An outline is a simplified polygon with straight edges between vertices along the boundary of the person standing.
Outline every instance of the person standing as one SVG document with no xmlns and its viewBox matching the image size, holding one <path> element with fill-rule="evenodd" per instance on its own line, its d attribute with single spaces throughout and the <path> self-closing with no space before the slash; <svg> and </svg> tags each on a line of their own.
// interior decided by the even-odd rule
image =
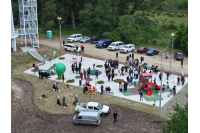
<svg viewBox="0 0 200 133">
<path fill-rule="evenodd" d="M 113 82 L 114 77 L 114 73 L 112 73 L 112 78 L 111 78 Z"/>
<path fill-rule="evenodd" d="M 75 69 L 77 75 L 78 70 L 79 70 L 76 64 Z"/>
<path fill-rule="evenodd" d="M 93 64 L 93 71 L 95 68 L 95 64 Z"/>
<path fill-rule="evenodd" d="M 167 72 L 167 81 L 169 78 L 169 72 Z"/>
<path fill-rule="evenodd" d="M 156 85 L 155 90 L 156 88 L 156 93 L 158 93 L 158 88 L 156 82 L 154 84 Z"/>
<path fill-rule="evenodd" d="M 56 83 L 55 88 L 55 90 L 56 92 L 56 88 L 58 92 L 58 83 Z"/>
<path fill-rule="evenodd" d="M 183 58 L 181 61 L 181 68 L 183 68 Z"/>
<path fill-rule="evenodd" d="M 173 96 L 177 95 L 176 94 L 176 86 L 174 86 L 173 89 Z"/>
<path fill-rule="evenodd" d="M 103 88 L 104 88 L 102 84 L 101 87 L 101 94 L 99 95 L 103 95 Z"/>
<path fill-rule="evenodd" d="M 128 62 L 129 58 L 129 56 L 126 57 L 126 62 Z"/>
<path fill-rule="evenodd" d="M 98 69 L 95 73 L 97 80 L 98 78 Z"/>
<path fill-rule="evenodd" d="M 41 79 L 43 79 L 44 74 L 41 70 Z"/>
<path fill-rule="evenodd" d="M 84 79 L 86 79 L 86 72 L 84 68 L 83 72 L 84 76 Z"/>
<path fill-rule="evenodd" d="M 143 60 L 143 58 L 142 60 L 142 55 L 140 59 L 141 59 L 141 65 Z"/>
<path fill-rule="evenodd" d="M 156 76 L 154 79 L 154 85 L 156 82 Z"/>
<path fill-rule="evenodd" d="M 41 73 L 39 69 L 38 73 L 39 75 L 39 80 L 41 77 Z"/>
<path fill-rule="evenodd" d="M 118 52 L 116 52 L 116 58 L 118 58 Z"/>
<path fill-rule="evenodd" d="M 108 82 L 110 82 L 110 73 L 108 73 Z"/>
<path fill-rule="evenodd" d="M 64 95 L 63 97 L 63 102 L 67 101 L 66 100 L 66 97 Z"/>
<path fill-rule="evenodd" d="M 159 75 L 159 79 L 161 80 L 161 72 Z"/>
<path fill-rule="evenodd" d="M 129 61 L 131 58 L 131 52 L 129 52 Z"/>
<path fill-rule="evenodd" d="M 140 100 L 141 102 L 141 98 L 143 102 L 143 93 L 140 89 L 139 95 L 140 93 Z"/>
<path fill-rule="evenodd" d="M 132 71 L 130 67 L 129 72 L 129 76 L 131 76 Z"/>
<path fill-rule="evenodd" d="M 79 63 L 79 75 L 80 73 L 82 64 L 81 63 L 80 61 Z"/>
<path fill-rule="evenodd" d="M 116 111 L 116 109 L 114 113 L 113 112 L 114 122 L 118 121 L 117 120 L 117 117 L 118 115 Z"/>
<path fill-rule="evenodd" d="M 95 89 L 97 89 L 93 86 L 92 90 L 93 88 L 93 94 L 95 94 Z"/>
<path fill-rule="evenodd" d="M 122 83 L 119 83 L 119 89 L 121 93 L 122 91 L 123 86 Z"/>
<path fill-rule="evenodd" d="M 132 63 L 134 59 L 134 53 L 132 51 Z"/>
<path fill-rule="evenodd" d="M 128 91 L 127 90 L 127 84 L 124 80 L 124 92 Z"/>
<path fill-rule="evenodd" d="M 57 103 L 57 105 L 61 106 L 60 100 L 58 98 Z"/>
<path fill-rule="evenodd" d="M 81 70 L 80 75 L 82 81 L 83 79 L 83 74 Z"/>
<path fill-rule="evenodd" d="M 64 73 L 62 76 L 63 84 L 64 82 L 65 77 L 64 79 Z"/>
<path fill-rule="evenodd" d="M 125 75 L 127 72 L 127 65 L 125 68 Z"/>
<path fill-rule="evenodd" d="M 106 72 L 107 66 L 106 62 L 104 65 L 105 69 Z"/>
<path fill-rule="evenodd" d="M 126 79 L 127 79 L 128 82 L 129 80 L 129 76 L 128 75 Z"/>
<path fill-rule="evenodd" d="M 65 45 L 65 41 L 63 39 L 63 48 Z"/>
<path fill-rule="evenodd" d="M 177 81 L 177 85 L 181 84 L 180 83 L 180 77 L 178 75 Z"/>
<path fill-rule="evenodd" d="M 71 65 L 71 67 L 74 74 L 74 64 Z"/>
</svg>

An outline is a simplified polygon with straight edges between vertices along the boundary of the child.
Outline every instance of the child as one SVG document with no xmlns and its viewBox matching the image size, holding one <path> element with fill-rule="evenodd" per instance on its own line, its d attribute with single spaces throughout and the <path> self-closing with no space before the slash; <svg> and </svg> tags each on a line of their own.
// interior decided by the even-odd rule
<svg viewBox="0 0 200 133">
<path fill-rule="evenodd" d="M 93 71 L 95 68 L 95 64 L 93 64 Z"/>
</svg>

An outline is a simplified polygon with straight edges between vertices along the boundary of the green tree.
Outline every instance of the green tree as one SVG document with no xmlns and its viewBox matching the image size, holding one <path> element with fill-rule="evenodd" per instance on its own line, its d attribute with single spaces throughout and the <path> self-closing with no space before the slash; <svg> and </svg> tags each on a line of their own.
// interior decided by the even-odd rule
<svg viewBox="0 0 200 133">
<path fill-rule="evenodd" d="M 109 34 L 105 37 L 112 39 L 113 43 L 114 41 L 118 41 L 122 40 L 121 35 L 122 37 L 121 29 L 119 27 L 117 28 L 111 32 L 109 32 Z"/>
<path fill-rule="evenodd" d="M 185 108 L 181 108 L 176 102 L 176 106 L 173 106 L 174 109 L 176 109 L 176 112 L 172 114 L 170 112 L 169 114 L 169 118 L 170 116 L 171 120 L 168 120 L 166 121 L 167 125 L 163 125 L 162 131 L 164 132 L 162 133 L 188 133 L 188 103 L 186 106 L 185 104 Z"/>
<path fill-rule="evenodd" d="M 44 31 L 50 30 L 55 24 L 54 20 L 55 20 L 57 16 L 56 13 L 56 3 L 55 5 L 54 0 L 49 0 L 51 1 L 47 1 L 44 6 L 43 12 L 44 12 L 43 16 L 41 18 L 41 23 L 44 27 Z"/>
<path fill-rule="evenodd" d="M 181 49 L 183 52 L 184 53 L 187 55 L 188 55 L 188 27 L 180 29 L 175 33 L 174 39 L 175 38 L 176 38 L 174 42 L 174 47 L 177 48 L 181 48 Z"/>
</svg>

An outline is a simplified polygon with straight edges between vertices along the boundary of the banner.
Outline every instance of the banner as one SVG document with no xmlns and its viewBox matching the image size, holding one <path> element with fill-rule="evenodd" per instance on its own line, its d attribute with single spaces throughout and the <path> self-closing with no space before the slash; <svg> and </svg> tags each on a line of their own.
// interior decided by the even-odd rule
<svg viewBox="0 0 200 133">
<path fill-rule="evenodd" d="M 46 54 L 44 54 L 44 61 L 45 63 L 46 55 Z"/>
<path fill-rule="evenodd" d="M 54 49 L 53 54 L 53 59 L 54 59 L 56 52 Z"/>
</svg>

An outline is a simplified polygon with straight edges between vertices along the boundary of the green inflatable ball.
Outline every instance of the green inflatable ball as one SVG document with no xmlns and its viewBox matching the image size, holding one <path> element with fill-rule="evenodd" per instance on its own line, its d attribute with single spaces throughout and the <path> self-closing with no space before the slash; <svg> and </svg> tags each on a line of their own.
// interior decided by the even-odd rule
<svg viewBox="0 0 200 133">
<path fill-rule="evenodd" d="M 58 63 L 54 66 L 54 70 L 57 74 L 58 75 L 58 79 L 61 79 L 63 74 L 66 70 L 66 66 L 62 63 Z"/>
</svg>

